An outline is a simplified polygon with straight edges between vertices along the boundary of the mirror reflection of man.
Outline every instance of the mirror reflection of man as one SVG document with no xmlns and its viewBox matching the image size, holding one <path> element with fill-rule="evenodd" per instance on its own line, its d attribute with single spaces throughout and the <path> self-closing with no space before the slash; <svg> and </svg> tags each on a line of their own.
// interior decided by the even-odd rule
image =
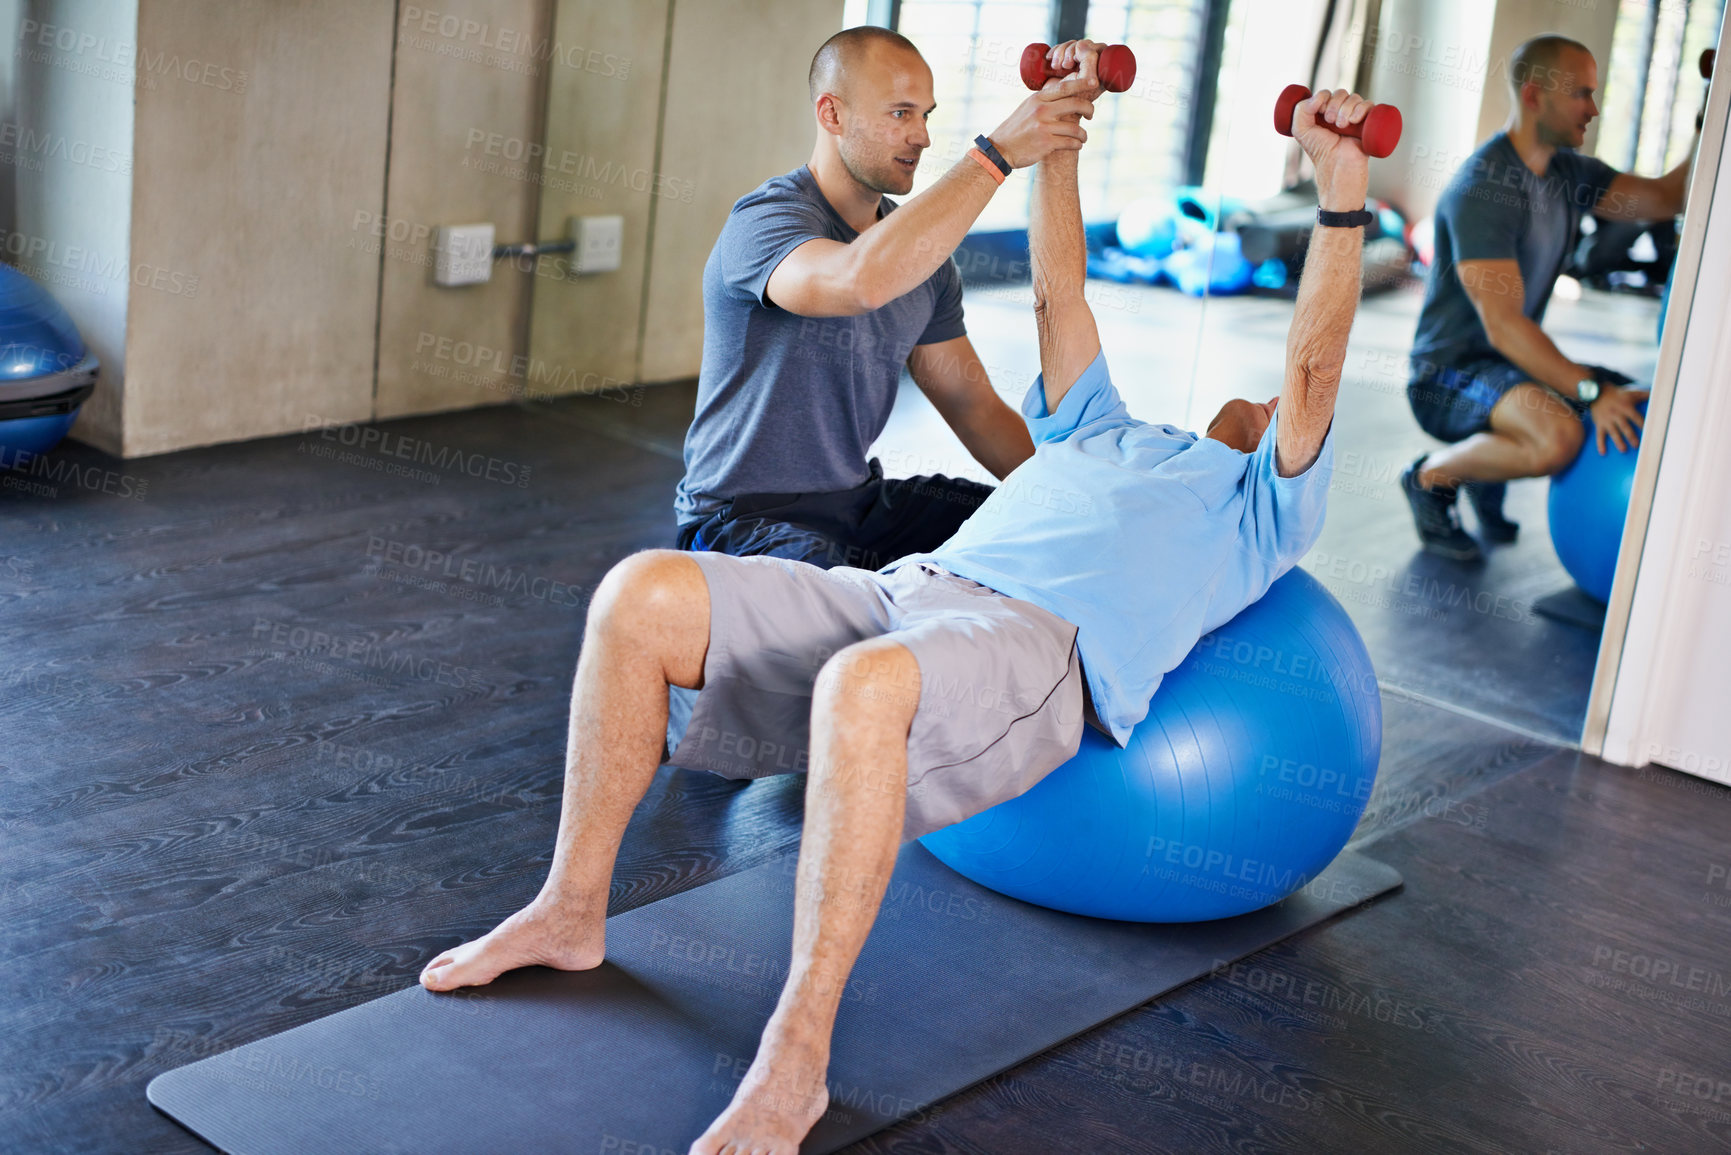
<svg viewBox="0 0 1731 1155">
<path fill-rule="evenodd" d="M 1464 485 L 1487 541 L 1513 541 L 1519 526 L 1502 515 L 1504 481 L 1556 474 L 1573 462 L 1585 439 L 1582 416 L 1590 413 L 1600 454 L 1609 440 L 1619 451 L 1638 443 L 1644 389 L 1629 388 L 1630 378 L 1607 368 L 1579 363 L 1563 353 L 1539 326 L 1584 214 L 1617 220 L 1655 221 L 1681 213 L 1693 156 L 1660 178 L 1618 172 L 1598 159 L 1577 153 L 1597 110 L 1597 62 L 1585 45 L 1551 34 L 1531 39 L 1516 48 L 1509 69 L 1513 108 L 1505 128 L 1479 148 L 1456 174 L 1436 210 L 1436 248 L 1412 352 L 1408 399 L 1421 428 L 1449 445 L 1421 456 L 1400 476 L 1423 546 L 1429 551 L 1464 562 L 1482 556 L 1477 542 L 1462 529 L 1456 507 L 1457 488 Z"/>
</svg>

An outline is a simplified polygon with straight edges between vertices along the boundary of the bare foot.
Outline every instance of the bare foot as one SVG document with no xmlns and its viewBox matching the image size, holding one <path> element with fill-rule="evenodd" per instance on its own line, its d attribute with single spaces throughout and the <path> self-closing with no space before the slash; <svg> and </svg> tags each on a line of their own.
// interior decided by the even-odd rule
<svg viewBox="0 0 1731 1155">
<path fill-rule="evenodd" d="M 806 1041 L 775 1045 L 765 1040 L 728 1107 L 693 1144 L 688 1155 L 797 1155 L 802 1141 L 827 1108 L 830 1096 L 824 1082 L 828 1059 L 827 1041 Z"/>
<path fill-rule="evenodd" d="M 565 971 L 588 970 L 600 964 L 604 957 L 605 915 L 577 915 L 537 900 L 514 914 L 484 936 L 440 954 L 420 973 L 421 985 L 436 992 L 489 983 L 506 971 L 530 965 L 542 965 Z"/>
</svg>

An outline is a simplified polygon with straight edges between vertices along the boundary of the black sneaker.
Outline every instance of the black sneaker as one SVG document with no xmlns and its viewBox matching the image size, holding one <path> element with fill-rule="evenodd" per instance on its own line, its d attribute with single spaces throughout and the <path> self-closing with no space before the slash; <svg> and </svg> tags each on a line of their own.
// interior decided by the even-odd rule
<svg viewBox="0 0 1731 1155">
<path fill-rule="evenodd" d="M 1411 507 L 1422 546 L 1426 551 L 1457 561 L 1477 561 L 1483 556 L 1474 539 L 1462 530 L 1455 504 L 1457 491 L 1452 489 L 1436 490 L 1419 487 L 1416 477 L 1426 457 L 1422 455 L 1400 474 L 1401 487 Z"/>
<path fill-rule="evenodd" d="M 1496 543 L 1510 543 L 1517 539 L 1519 524 L 1503 516 L 1503 505 L 1506 488 L 1505 482 L 1485 483 L 1466 482 L 1463 487 L 1470 502 L 1475 511 L 1481 531 L 1486 540 Z"/>
</svg>

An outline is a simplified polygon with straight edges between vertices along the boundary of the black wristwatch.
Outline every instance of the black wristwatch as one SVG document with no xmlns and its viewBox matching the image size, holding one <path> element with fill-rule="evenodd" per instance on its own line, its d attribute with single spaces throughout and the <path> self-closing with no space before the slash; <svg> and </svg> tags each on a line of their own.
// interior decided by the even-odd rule
<svg viewBox="0 0 1731 1155">
<path fill-rule="evenodd" d="M 1319 224 L 1328 227 L 1361 227 L 1370 224 L 1375 218 L 1374 214 L 1363 209 L 1350 212 L 1333 212 L 1318 208 L 1317 219 Z"/>
<path fill-rule="evenodd" d="M 1012 173 L 1012 167 L 996 148 L 986 135 L 982 134 L 975 137 L 974 143 L 980 150 L 1006 177 Z"/>
</svg>

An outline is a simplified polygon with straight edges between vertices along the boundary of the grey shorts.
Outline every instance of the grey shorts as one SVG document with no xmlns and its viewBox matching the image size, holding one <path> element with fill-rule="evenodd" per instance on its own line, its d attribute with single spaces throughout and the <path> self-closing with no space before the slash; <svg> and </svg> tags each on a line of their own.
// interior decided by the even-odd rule
<svg viewBox="0 0 1731 1155">
<path fill-rule="evenodd" d="M 829 658 L 851 644 L 871 638 L 888 637 L 911 651 L 919 667 L 918 705 L 909 731 L 904 842 L 945 827 L 1025 792 L 1077 751 L 1084 722 L 1083 684 L 1074 626 L 1041 608 L 932 567 L 911 564 L 888 574 L 847 567 L 825 569 L 785 558 L 688 553 L 704 572 L 710 599 L 710 634 L 703 684 L 670 762 L 740 780 L 808 770 L 813 683 Z"/>
</svg>

